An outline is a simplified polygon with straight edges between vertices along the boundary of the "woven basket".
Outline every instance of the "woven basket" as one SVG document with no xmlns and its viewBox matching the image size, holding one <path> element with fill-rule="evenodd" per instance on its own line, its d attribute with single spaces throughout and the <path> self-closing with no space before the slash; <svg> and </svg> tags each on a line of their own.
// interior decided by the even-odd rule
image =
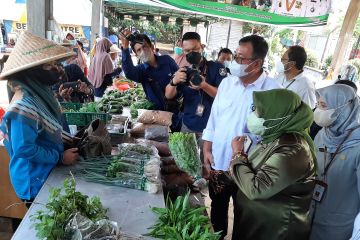
<svg viewBox="0 0 360 240">
<path fill-rule="evenodd" d="M 4 67 L 0 75 L 0 79 L 3 79 L 8 76 L 15 73 L 37 66 L 54 61 L 67 58 L 76 55 L 76 53 L 69 49 L 61 46 L 56 43 L 36 36 L 26 31 L 21 34 Z"/>
</svg>

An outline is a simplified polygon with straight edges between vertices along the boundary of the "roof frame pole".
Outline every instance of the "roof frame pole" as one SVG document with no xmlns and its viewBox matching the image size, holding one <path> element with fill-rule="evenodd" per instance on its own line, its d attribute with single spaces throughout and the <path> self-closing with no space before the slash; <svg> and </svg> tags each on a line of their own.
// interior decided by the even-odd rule
<svg viewBox="0 0 360 240">
<path fill-rule="evenodd" d="M 46 38 L 46 32 L 48 28 L 48 22 L 50 18 L 52 15 L 53 10 L 52 9 L 53 6 L 52 1 L 46 0 L 27 0 L 26 4 L 27 16 L 27 28 L 29 32 L 37 36 L 44 38 Z"/>
<path fill-rule="evenodd" d="M 232 20 L 229 20 L 229 25 L 227 39 L 226 48 L 228 48 L 229 44 L 231 30 Z"/>
<path fill-rule="evenodd" d="M 352 38 L 356 22 L 360 12 L 360 0 L 351 0 L 344 19 L 341 29 L 339 37 L 335 50 L 332 60 L 331 67 L 333 71 L 333 78 L 337 78 L 338 75 L 342 66 L 347 59 L 346 58 L 347 51 Z"/>
<path fill-rule="evenodd" d="M 103 6 L 103 0 L 92 0 L 92 8 L 91 27 L 91 39 L 90 44 L 91 42 L 91 49 L 96 43 L 96 38 L 101 36 L 102 34 L 102 28 L 103 20 L 101 19 L 103 15 L 102 16 Z"/>
</svg>

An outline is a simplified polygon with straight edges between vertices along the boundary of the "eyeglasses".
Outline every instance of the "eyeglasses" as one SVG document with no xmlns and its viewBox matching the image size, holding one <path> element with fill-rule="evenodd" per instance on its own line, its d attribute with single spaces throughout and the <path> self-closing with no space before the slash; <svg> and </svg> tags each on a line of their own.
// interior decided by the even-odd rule
<svg viewBox="0 0 360 240">
<path fill-rule="evenodd" d="M 235 56 L 235 58 L 234 58 L 237 63 L 241 64 L 245 61 L 248 62 L 256 59 L 254 58 L 244 58 L 239 56 Z"/>
</svg>

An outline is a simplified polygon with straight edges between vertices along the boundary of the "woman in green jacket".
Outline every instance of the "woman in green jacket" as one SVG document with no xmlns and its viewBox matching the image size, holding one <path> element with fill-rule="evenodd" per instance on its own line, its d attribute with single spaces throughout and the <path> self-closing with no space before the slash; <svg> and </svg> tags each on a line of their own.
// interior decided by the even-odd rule
<svg viewBox="0 0 360 240">
<path fill-rule="evenodd" d="M 313 121 L 312 109 L 303 103 L 298 95 L 286 89 L 276 89 L 268 91 L 253 93 L 255 111 L 249 116 L 247 124 L 249 131 L 254 134 L 262 137 L 262 142 L 257 145 L 248 156 L 243 153 L 243 137 L 235 138 L 232 144 L 233 152 L 233 158 L 231 168 L 233 178 L 239 188 L 235 206 L 233 240 L 247 239 L 258 240 L 280 240 L 284 239 L 299 240 L 307 239 L 310 231 L 309 209 L 314 186 L 314 179 L 315 171 L 314 164 L 315 160 L 313 143 L 308 133 L 308 129 Z"/>
</svg>

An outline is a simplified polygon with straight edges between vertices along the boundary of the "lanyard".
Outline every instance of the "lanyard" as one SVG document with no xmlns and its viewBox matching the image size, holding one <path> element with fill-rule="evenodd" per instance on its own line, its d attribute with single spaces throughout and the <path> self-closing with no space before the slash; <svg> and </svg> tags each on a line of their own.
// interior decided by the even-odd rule
<svg viewBox="0 0 360 240">
<path fill-rule="evenodd" d="M 354 130 L 360 127 L 360 126 L 357 126 L 357 127 L 350 129 L 347 135 L 341 143 L 337 148 L 335 152 L 331 157 L 329 163 L 325 166 L 324 173 L 323 172 L 322 176 L 326 176 L 327 173 L 337 154 L 339 153 L 340 149 L 345 141 L 347 140 Z M 325 163 L 326 161 L 326 156 L 327 152 L 325 147 L 324 155 L 325 153 Z"/>
<path fill-rule="evenodd" d="M 202 68 L 201 74 L 199 74 L 205 78 L 205 83 L 207 79 L 206 76 L 207 78 L 207 71 L 208 63 L 206 59 L 203 60 L 205 61 L 203 66 L 201 66 Z M 199 91 L 200 101 L 201 106 L 203 103 L 203 99 L 204 95 L 203 90 L 200 89 Z"/>
<path fill-rule="evenodd" d="M 287 89 L 295 82 L 296 78 L 295 78 L 290 82 L 292 83 L 288 83 L 290 84 L 286 86 L 285 89 Z M 283 82 L 283 84 L 284 84 L 284 83 Z"/>
</svg>

